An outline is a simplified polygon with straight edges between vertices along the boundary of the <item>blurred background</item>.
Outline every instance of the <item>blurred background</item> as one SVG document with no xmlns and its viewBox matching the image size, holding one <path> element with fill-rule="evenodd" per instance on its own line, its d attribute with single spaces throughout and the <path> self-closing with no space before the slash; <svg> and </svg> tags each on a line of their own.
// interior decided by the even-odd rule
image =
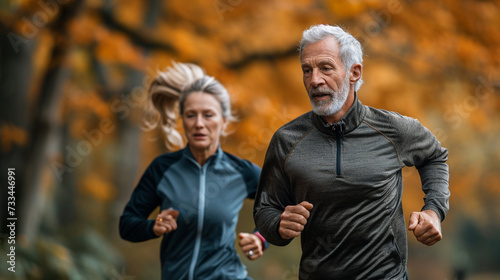
<svg viewBox="0 0 500 280">
<path fill-rule="evenodd" d="M 131 243 L 121 240 L 118 234 L 118 219 L 140 176 L 152 159 L 166 151 L 160 132 L 141 130 L 147 88 L 156 72 L 170 65 L 172 61 L 198 63 L 228 88 L 239 121 L 232 126 L 234 133 L 222 140 L 222 149 L 262 166 L 268 143 L 275 129 L 312 108 L 303 87 L 297 45 L 303 30 L 313 24 L 324 23 L 343 26 L 360 40 L 365 50 L 364 83 L 358 94 L 363 104 L 398 112 L 418 119 L 435 134 L 449 150 L 451 209 L 443 225 L 444 240 L 432 247 L 421 245 L 409 234 L 409 272 L 411 279 L 500 279 L 500 19 L 500 1 L 486 0 L 392 0 L 386 1 L 364 0 L 190 0 L 2 0 L 0 6 L 0 225 L 0 279 L 160 279 L 159 239 L 141 243 Z M 296 239 L 288 247 L 270 247 L 259 261 L 251 262 L 242 257 L 250 275 L 257 280 L 297 279 L 301 250 Z M 405 168 L 404 210 L 406 216 L 422 207 L 424 199 L 416 169 Z M 253 230 L 252 201 L 247 201 L 241 213 L 238 231 Z M 15 190 L 15 213 L 8 213 L 7 204 L 11 190 Z M 15 273 L 8 270 L 12 243 L 15 239 Z M 14 172 L 15 188 L 8 189 L 8 169 Z M 15 230 L 9 227 L 9 217 L 16 217 Z"/>
</svg>

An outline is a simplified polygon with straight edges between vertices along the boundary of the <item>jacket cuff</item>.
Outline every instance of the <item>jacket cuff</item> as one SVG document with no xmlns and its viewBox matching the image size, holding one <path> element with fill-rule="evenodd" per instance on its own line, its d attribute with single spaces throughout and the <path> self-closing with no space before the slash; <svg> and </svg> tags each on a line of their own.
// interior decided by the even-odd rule
<svg viewBox="0 0 500 280">
<path fill-rule="evenodd" d="M 150 239 L 153 239 L 158 238 L 160 237 L 156 235 L 153 229 L 154 228 L 155 220 L 150 219 L 146 221 L 148 222 L 147 230 L 150 237 Z"/>
<path fill-rule="evenodd" d="M 421 211 L 430 210 L 434 211 L 437 215 L 440 220 L 440 222 L 443 222 L 445 218 L 446 214 L 437 207 L 436 207 L 432 205 L 424 205 L 426 206 L 422 207 Z"/>
</svg>

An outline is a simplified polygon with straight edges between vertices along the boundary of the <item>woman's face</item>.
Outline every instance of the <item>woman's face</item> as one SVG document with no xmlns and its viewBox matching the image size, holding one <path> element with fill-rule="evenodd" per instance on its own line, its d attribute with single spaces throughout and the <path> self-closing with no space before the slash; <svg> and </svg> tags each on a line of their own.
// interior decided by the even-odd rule
<svg viewBox="0 0 500 280">
<path fill-rule="evenodd" d="M 222 110 L 221 105 L 217 98 L 211 94 L 200 92 L 194 92 L 189 95 L 184 102 L 184 110 L 182 117 L 184 130 L 191 149 L 202 151 L 208 150 L 211 154 L 215 153 L 219 144 L 219 138 L 226 125 L 226 120 L 222 115 Z"/>
</svg>

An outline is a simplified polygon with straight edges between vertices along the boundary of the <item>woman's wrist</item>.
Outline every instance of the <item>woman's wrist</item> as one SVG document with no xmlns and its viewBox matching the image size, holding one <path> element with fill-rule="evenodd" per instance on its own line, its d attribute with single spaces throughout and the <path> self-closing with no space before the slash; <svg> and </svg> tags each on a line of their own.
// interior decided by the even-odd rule
<svg viewBox="0 0 500 280">
<path fill-rule="evenodd" d="M 253 233 L 261 240 L 262 246 L 262 250 L 265 251 L 266 249 L 266 241 L 264 237 L 257 231 Z"/>
</svg>

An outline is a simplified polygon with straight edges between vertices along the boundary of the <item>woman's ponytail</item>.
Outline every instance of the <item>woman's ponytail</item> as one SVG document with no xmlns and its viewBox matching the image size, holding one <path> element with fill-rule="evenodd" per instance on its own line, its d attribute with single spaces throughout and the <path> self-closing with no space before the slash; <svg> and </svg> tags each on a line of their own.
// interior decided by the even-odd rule
<svg viewBox="0 0 500 280">
<path fill-rule="evenodd" d="M 151 130 L 161 126 L 165 136 L 165 143 L 168 150 L 172 150 L 183 145 L 183 138 L 176 129 L 176 120 L 180 95 L 184 88 L 189 85 L 205 76 L 204 70 L 195 64 L 183 63 L 174 63 L 172 67 L 168 67 L 164 72 L 158 72 L 158 76 L 154 79 L 150 86 L 148 96 L 148 101 L 146 111 L 145 125 L 147 130 Z"/>
</svg>

